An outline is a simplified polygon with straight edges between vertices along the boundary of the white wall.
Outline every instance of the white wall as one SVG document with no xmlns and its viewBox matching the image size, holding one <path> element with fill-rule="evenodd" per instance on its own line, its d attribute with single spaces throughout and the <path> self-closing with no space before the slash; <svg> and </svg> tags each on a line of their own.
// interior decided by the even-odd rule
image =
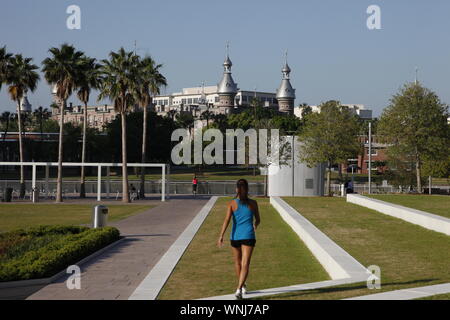
<svg viewBox="0 0 450 320">
<path fill-rule="evenodd" d="M 390 216 L 395 217 L 431 230 L 450 235 L 450 219 L 446 218 L 426 212 L 405 207 L 395 204 L 354 194 L 347 194 L 347 202 L 352 203 L 372 209 Z"/>
<path fill-rule="evenodd" d="M 292 160 L 287 160 L 288 163 L 280 166 L 271 165 L 269 166 L 268 187 L 268 196 L 324 196 L 324 179 L 325 167 L 324 165 L 320 165 L 310 168 L 304 163 L 300 162 L 300 152 L 301 144 L 297 139 L 293 150 L 291 149 L 295 156 L 294 171 L 292 168 Z M 312 181 L 312 188 L 307 187 L 307 180 Z M 292 141 L 292 137 L 287 137 L 288 141 Z"/>
</svg>

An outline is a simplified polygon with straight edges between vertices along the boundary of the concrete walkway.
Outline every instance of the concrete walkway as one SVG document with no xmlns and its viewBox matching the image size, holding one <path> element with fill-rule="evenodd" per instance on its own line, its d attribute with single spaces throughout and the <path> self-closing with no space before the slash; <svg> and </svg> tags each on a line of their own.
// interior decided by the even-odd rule
<svg viewBox="0 0 450 320">
<path fill-rule="evenodd" d="M 129 298 L 131 300 L 152 300 L 156 299 L 159 293 L 175 268 L 178 262 L 208 215 L 219 197 L 213 196 L 206 204 L 179 237 L 173 244 L 136 289 Z"/>
<path fill-rule="evenodd" d="M 28 299 L 50 300 L 55 299 L 63 300 L 78 299 L 96 300 L 101 299 L 128 299 L 133 292 L 190 223 L 210 198 L 198 196 L 194 198 L 185 196 L 183 197 L 173 197 L 169 202 L 161 203 L 156 207 L 144 212 L 111 224 L 119 229 L 122 235 L 126 236 L 126 240 L 97 257 L 81 266 L 81 290 L 69 290 L 66 285 L 67 275 L 33 294 Z"/>
<path fill-rule="evenodd" d="M 445 284 L 441 284 L 429 286 L 420 287 L 416 288 L 411 288 L 386 292 L 375 294 L 356 297 L 345 299 L 343 300 L 409 300 L 427 297 L 437 295 L 443 294 L 450 293 L 450 282 Z"/>
</svg>

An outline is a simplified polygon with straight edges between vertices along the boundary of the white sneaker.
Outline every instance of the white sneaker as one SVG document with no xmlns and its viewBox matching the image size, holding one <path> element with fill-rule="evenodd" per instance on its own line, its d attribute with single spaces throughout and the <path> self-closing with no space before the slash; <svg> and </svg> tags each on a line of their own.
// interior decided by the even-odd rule
<svg viewBox="0 0 450 320">
<path fill-rule="evenodd" d="M 242 288 L 242 294 L 247 294 L 247 288 L 245 283 Z"/>
<path fill-rule="evenodd" d="M 237 289 L 235 293 L 235 296 L 237 300 L 242 300 L 242 289 Z"/>
</svg>

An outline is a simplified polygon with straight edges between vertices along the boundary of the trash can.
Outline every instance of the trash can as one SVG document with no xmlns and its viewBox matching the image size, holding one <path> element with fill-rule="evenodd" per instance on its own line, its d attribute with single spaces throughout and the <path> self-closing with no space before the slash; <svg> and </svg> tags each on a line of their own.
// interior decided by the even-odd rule
<svg viewBox="0 0 450 320">
<path fill-rule="evenodd" d="M 3 201 L 6 202 L 11 202 L 12 198 L 12 196 L 13 188 L 6 188 L 4 194 L 4 196 Z"/>
<path fill-rule="evenodd" d="M 93 208 L 93 212 L 92 227 L 94 228 L 98 228 L 105 227 L 107 224 L 108 212 L 108 208 L 102 205 L 98 205 Z"/>
<path fill-rule="evenodd" d="M 38 188 L 34 188 L 32 191 L 32 202 L 34 203 L 39 202 L 39 193 L 40 193 Z"/>
</svg>

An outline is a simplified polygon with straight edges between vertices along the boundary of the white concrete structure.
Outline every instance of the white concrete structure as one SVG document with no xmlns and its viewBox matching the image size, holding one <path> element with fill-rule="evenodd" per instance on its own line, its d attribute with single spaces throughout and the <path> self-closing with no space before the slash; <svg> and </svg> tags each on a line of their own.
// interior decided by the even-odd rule
<svg viewBox="0 0 450 320">
<path fill-rule="evenodd" d="M 284 220 L 300 238 L 321 264 L 333 280 L 348 278 L 354 278 L 367 279 L 367 272 L 366 268 L 316 227 L 282 199 L 278 197 L 271 197 L 270 202 Z"/>
<path fill-rule="evenodd" d="M 155 300 L 180 259 L 201 226 L 213 207 L 218 198 L 213 195 L 197 215 L 183 232 L 159 261 L 153 268 L 130 296 L 128 300 Z"/>
<path fill-rule="evenodd" d="M 283 161 L 280 161 L 281 165 L 269 165 L 268 186 L 268 196 L 324 196 L 324 181 L 325 167 L 323 164 L 310 168 L 304 163 L 300 161 L 300 153 L 301 143 L 296 136 L 295 146 L 292 147 L 293 136 L 283 137 L 288 141 L 290 141 L 291 149 L 290 159 L 287 160 L 287 164 L 283 164 Z M 279 156 L 283 159 L 282 155 Z"/>
<path fill-rule="evenodd" d="M 398 218 L 431 230 L 450 235 L 450 219 L 418 210 L 383 201 L 362 196 L 355 194 L 347 194 L 347 202 L 353 203 L 385 214 L 393 217 Z"/>
<path fill-rule="evenodd" d="M 372 111 L 371 109 L 367 109 L 363 104 L 341 104 L 341 105 L 349 108 L 352 112 L 360 117 L 360 118 L 365 119 L 372 119 Z M 297 117 L 302 118 L 302 113 L 304 109 L 303 107 L 295 107 L 294 109 L 294 113 Z M 320 105 L 312 105 L 311 108 L 312 112 L 319 112 L 320 114 L 321 107 Z"/>
</svg>

